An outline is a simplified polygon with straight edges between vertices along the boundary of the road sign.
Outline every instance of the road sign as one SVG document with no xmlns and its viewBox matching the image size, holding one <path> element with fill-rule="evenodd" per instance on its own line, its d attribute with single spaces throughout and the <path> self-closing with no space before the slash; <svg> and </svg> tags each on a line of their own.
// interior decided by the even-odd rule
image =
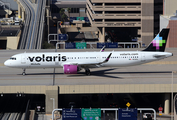
<svg viewBox="0 0 177 120">
<path fill-rule="evenodd" d="M 162 115 L 163 108 L 161 107 L 158 108 L 159 112 L 159 115 Z"/>
<path fill-rule="evenodd" d="M 84 17 L 85 22 L 90 22 L 88 17 Z"/>
<path fill-rule="evenodd" d="M 118 43 L 114 42 L 115 43 L 110 42 L 112 43 L 105 43 L 107 44 L 106 47 L 107 48 L 118 48 Z"/>
<path fill-rule="evenodd" d="M 82 119 L 83 120 L 101 120 L 101 109 L 82 109 L 82 117 L 81 115 Z"/>
<path fill-rule="evenodd" d="M 78 18 L 74 17 L 70 17 L 70 22 L 74 22 L 72 21 L 77 19 Z"/>
<path fill-rule="evenodd" d="M 58 40 L 61 41 L 67 41 L 68 39 L 68 35 L 66 34 L 58 34 Z"/>
<path fill-rule="evenodd" d="M 137 120 L 137 109 L 134 109 L 130 108 L 132 109 L 128 108 L 126 109 L 119 109 L 118 112 L 118 116 L 119 114 L 118 120 Z"/>
<path fill-rule="evenodd" d="M 63 113 L 62 118 L 64 120 L 81 120 L 81 109 L 63 109 Z"/>
<path fill-rule="evenodd" d="M 86 42 L 76 42 L 76 49 L 86 49 Z"/>
<path fill-rule="evenodd" d="M 75 49 L 76 47 L 75 43 L 65 43 L 65 49 Z"/>
<path fill-rule="evenodd" d="M 78 17 L 75 19 L 80 20 L 84 20 L 84 17 Z"/>
<path fill-rule="evenodd" d="M 162 115 L 162 111 L 159 111 L 159 115 Z"/>
<path fill-rule="evenodd" d="M 113 43 L 112 42 L 110 43 L 97 43 L 97 48 L 103 48 L 103 46 L 106 46 L 106 48 L 118 48 L 118 43 L 117 42 Z"/>
<path fill-rule="evenodd" d="M 163 111 L 163 108 L 161 107 L 158 108 L 159 111 Z"/>
<path fill-rule="evenodd" d="M 130 107 L 131 104 L 129 102 L 125 105 L 128 107 Z"/>
</svg>

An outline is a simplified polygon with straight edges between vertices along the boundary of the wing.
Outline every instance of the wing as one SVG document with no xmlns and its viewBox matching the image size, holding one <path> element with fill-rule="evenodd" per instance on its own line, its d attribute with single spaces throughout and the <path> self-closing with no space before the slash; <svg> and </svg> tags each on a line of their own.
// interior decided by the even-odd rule
<svg viewBox="0 0 177 120">
<path fill-rule="evenodd" d="M 164 57 L 166 56 L 164 55 L 154 55 L 153 57 L 157 58 Z"/>
<path fill-rule="evenodd" d="M 75 62 L 71 63 L 73 62 L 65 63 L 63 65 L 67 64 L 72 65 L 76 65 L 82 68 L 94 68 L 101 67 L 101 64 L 108 62 L 112 54 L 111 52 L 104 61 L 100 62 L 86 62 L 88 63 L 84 62 Z"/>
</svg>

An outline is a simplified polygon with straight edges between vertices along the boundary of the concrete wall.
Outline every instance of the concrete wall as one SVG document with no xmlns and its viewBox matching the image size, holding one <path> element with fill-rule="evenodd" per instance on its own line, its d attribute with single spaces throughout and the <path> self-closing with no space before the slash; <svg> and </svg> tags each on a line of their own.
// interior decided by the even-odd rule
<svg viewBox="0 0 177 120">
<path fill-rule="evenodd" d="M 54 106 L 54 108 L 57 108 L 58 106 L 58 98 L 58 94 L 83 94 L 106 93 L 168 93 L 166 97 L 164 99 L 164 105 L 167 106 L 163 109 L 165 109 L 165 113 L 169 114 L 169 102 L 170 98 L 168 97 L 171 92 L 171 84 L 120 84 L 122 85 L 116 84 L 118 85 L 69 85 L 51 86 L 1 86 L 0 89 L 0 93 L 2 94 L 11 93 L 15 93 L 34 94 L 45 94 L 46 96 L 46 100 L 45 98 L 46 104 L 46 114 L 51 114 Z M 177 92 L 177 84 L 174 84 L 173 87 L 173 92 Z"/>
<path fill-rule="evenodd" d="M 80 14 L 80 17 L 86 17 L 85 8 L 80 8 L 80 12 L 79 10 Z"/>
<path fill-rule="evenodd" d="M 169 23 L 169 19 L 165 18 L 167 17 L 161 16 L 160 17 L 160 32 L 163 28 L 167 28 L 167 27 Z"/>
<path fill-rule="evenodd" d="M 51 114 L 53 109 L 53 100 L 50 99 L 53 98 L 54 98 L 54 107 L 57 108 L 58 106 L 58 96 L 59 92 L 58 90 L 58 86 L 1 86 L 0 88 L 0 92 L 1 94 L 12 93 L 17 93 L 32 94 L 45 94 L 46 96 L 46 100 L 45 98 L 46 103 L 46 107 L 45 105 L 46 110 L 46 114 Z"/>
<path fill-rule="evenodd" d="M 1 86 L 0 89 L 0 93 L 20 93 L 37 94 L 43 94 L 50 95 L 50 93 L 52 98 L 52 95 L 61 94 L 72 94 L 97 93 L 170 93 L 171 91 L 171 84 L 120 84 L 122 85 L 117 84 L 115 85 L 69 85 L 51 86 Z M 177 92 L 177 84 L 174 84 L 173 87 L 173 92 Z"/>
<path fill-rule="evenodd" d="M 169 37 L 168 42 L 170 44 L 166 44 L 169 45 L 166 47 L 177 47 L 177 20 L 170 20 L 169 23 L 170 33 L 169 31 L 169 35 L 168 39 Z"/>
<path fill-rule="evenodd" d="M 142 12 L 142 16 L 141 23 L 142 21 L 141 31 L 142 29 L 141 33 L 142 31 L 141 35 L 142 43 L 146 44 L 147 45 L 151 42 L 154 37 L 153 32 L 154 34 L 154 0 L 142 0 L 142 4 L 140 5 L 142 5 L 141 9 L 142 7 L 141 14 Z"/>
<path fill-rule="evenodd" d="M 16 92 L 20 93 L 24 93 L 22 92 L 29 94 L 46 94 L 46 91 L 49 90 L 57 90 L 58 92 L 58 86 L 1 86 L 0 89 L 0 93 L 18 93 Z"/>
<path fill-rule="evenodd" d="M 46 114 L 51 114 L 53 110 L 54 109 L 58 108 L 58 96 L 59 92 L 58 94 L 58 89 L 54 90 L 46 90 L 46 101 L 45 99 L 46 103 Z"/>
<path fill-rule="evenodd" d="M 115 85 L 61 85 L 59 86 L 60 94 L 77 94 L 97 93 L 170 93 L 171 91 L 171 84 L 120 84 L 122 85 L 117 84 Z M 177 92 L 177 84 L 174 84 L 173 87 L 174 88 L 173 91 L 176 92 Z"/>
<path fill-rule="evenodd" d="M 177 0 L 164 0 L 164 15 L 169 15 L 167 16 L 174 15 L 175 12 L 176 14 L 177 6 Z"/>
<path fill-rule="evenodd" d="M 11 37 L 7 37 L 7 42 L 6 49 L 17 49 L 20 37 L 21 33 L 21 30 L 18 35 L 19 36 Z"/>
<path fill-rule="evenodd" d="M 7 44 L 6 49 L 17 49 L 19 40 L 19 37 L 7 37 Z"/>
</svg>

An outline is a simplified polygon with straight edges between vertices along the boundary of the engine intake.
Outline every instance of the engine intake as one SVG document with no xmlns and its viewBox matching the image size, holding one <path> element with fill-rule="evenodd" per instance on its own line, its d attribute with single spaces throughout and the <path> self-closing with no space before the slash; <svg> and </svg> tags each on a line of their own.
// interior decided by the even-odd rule
<svg viewBox="0 0 177 120">
<path fill-rule="evenodd" d="M 64 65 L 63 70 L 64 68 L 64 74 L 77 74 L 78 68 L 78 66 L 76 65 Z"/>
</svg>

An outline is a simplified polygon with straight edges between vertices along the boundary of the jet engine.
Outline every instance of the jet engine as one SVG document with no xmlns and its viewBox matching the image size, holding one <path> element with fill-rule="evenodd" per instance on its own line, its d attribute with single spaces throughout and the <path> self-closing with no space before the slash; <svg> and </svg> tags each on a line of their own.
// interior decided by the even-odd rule
<svg viewBox="0 0 177 120">
<path fill-rule="evenodd" d="M 63 66 L 64 72 L 64 74 L 77 74 L 78 68 L 78 66 L 76 65 L 71 65 L 67 64 L 69 65 L 65 65 Z"/>
</svg>

